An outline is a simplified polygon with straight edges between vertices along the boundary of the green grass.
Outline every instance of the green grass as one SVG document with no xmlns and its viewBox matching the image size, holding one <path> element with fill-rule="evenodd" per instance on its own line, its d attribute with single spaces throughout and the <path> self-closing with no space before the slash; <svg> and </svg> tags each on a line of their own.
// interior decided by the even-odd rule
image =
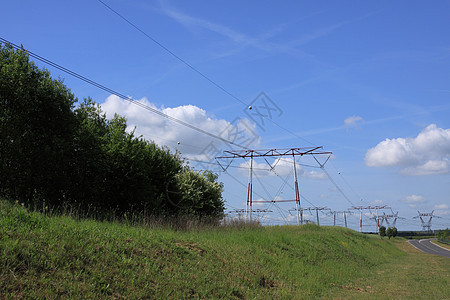
<svg viewBox="0 0 450 300">
<path fill-rule="evenodd" d="M 450 299 L 450 259 L 445 257 L 428 254 L 422 252 L 413 247 L 405 239 L 396 239 L 391 241 L 402 251 L 406 254 L 401 259 L 393 257 L 387 260 L 385 264 L 378 265 L 372 268 L 370 273 L 365 276 L 355 279 L 349 284 L 341 286 L 341 290 L 334 293 L 334 298 L 338 299 L 342 298 L 349 299 L 435 299 Z"/>
<path fill-rule="evenodd" d="M 373 271 L 388 267 L 387 262 L 407 260 L 408 254 L 396 246 L 396 242 L 374 236 L 367 236 L 348 229 L 312 225 L 271 227 L 231 227 L 201 228 L 187 231 L 84 220 L 61 216 L 51 216 L 29 211 L 22 206 L 0 201 L 0 298 L 58 298 L 133 298 L 170 299 L 191 298 L 264 299 L 290 299 L 331 298 L 337 293 L 342 297 L 353 296 L 353 290 L 344 288 L 359 284 L 358 278 L 370 278 Z"/>
<path fill-rule="evenodd" d="M 437 240 L 433 240 L 432 243 L 434 243 L 441 247 L 445 248 L 449 250 L 450 250 L 450 244 L 442 241 Z"/>
</svg>

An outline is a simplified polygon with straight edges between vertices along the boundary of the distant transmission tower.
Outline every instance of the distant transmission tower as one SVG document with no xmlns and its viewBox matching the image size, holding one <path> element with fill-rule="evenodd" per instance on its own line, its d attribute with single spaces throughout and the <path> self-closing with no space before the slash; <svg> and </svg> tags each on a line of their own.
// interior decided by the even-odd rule
<svg viewBox="0 0 450 300">
<path fill-rule="evenodd" d="M 414 219 L 415 219 L 419 218 L 421 222 L 422 230 L 423 231 L 431 232 L 431 223 L 434 216 L 435 218 L 438 216 L 433 215 L 434 211 L 434 210 L 430 213 L 420 213 L 422 212 L 418 211 L 418 216 L 414 217 Z M 429 217 L 428 221 L 426 221 L 422 218 L 425 217 Z"/>
<path fill-rule="evenodd" d="M 238 219 L 242 219 L 242 216 L 245 216 L 247 212 L 247 210 L 245 209 L 236 209 L 229 211 L 229 214 L 233 214 L 237 215 Z M 257 214 L 257 218 L 260 222 L 260 214 L 273 212 L 272 210 L 264 209 L 256 209 L 252 210 L 252 212 Z"/>
<path fill-rule="evenodd" d="M 383 212 L 383 216 L 381 218 L 381 224 L 383 224 L 383 221 L 386 221 L 386 224 L 389 226 L 391 226 L 390 219 L 393 219 L 392 226 L 393 227 L 395 227 L 398 219 L 405 219 L 401 217 L 398 217 L 398 212 L 394 214 L 392 211 L 392 214 L 388 214 L 388 215 Z"/>
<path fill-rule="evenodd" d="M 325 207 L 311 207 L 307 208 L 301 208 L 302 216 L 304 211 L 309 211 L 309 212 L 312 216 L 311 211 L 315 211 L 316 213 L 316 224 L 320 226 L 319 213 L 319 211 L 326 211 L 330 210 L 329 208 Z M 298 210 L 295 208 L 287 210 L 289 211 L 289 212 Z"/>
<path fill-rule="evenodd" d="M 354 206 L 348 209 L 351 210 L 360 210 L 360 232 L 362 232 L 362 227 L 363 225 L 362 220 L 363 214 L 363 210 L 371 210 L 375 209 L 376 211 L 376 215 L 372 218 L 375 219 L 377 228 L 377 231 L 379 231 L 380 225 L 380 217 L 378 211 L 378 210 L 383 209 L 389 209 L 391 208 L 385 205 L 383 206 Z"/>
<path fill-rule="evenodd" d="M 329 213 L 333 215 L 333 226 L 336 226 L 336 217 L 338 214 L 342 214 L 343 215 L 344 223 L 346 228 L 348 227 L 347 224 L 347 214 L 352 214 L 352 212 L 348 211 L 332 211 Z"/>
</svg>

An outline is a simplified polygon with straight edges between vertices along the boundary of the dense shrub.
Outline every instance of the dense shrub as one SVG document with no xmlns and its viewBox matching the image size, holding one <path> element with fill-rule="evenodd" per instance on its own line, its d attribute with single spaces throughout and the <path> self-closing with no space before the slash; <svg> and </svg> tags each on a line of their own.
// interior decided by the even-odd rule
<svg viewBox="0 0 450 300">
<path fill-rule="evenodd" d="M 214 174 L 206 172 L 195 172 L 186 166 L 179 155 L 126 131 L 127 126 L 126 119 L 118 115 L 109 120 L 96 103 L 90 98 L 84 100 L 75 108 L 78 101 L 62 81 L 52 79 L 48 71 L 37 67 L 29 58 L 25 50 L 15 50 L 10 46 L 0 44 L 0 195 L 23 202 L 29 205 L 40 206 L 43 202 L 54 207 L 73 204 L 79 208 L 122 213 L 130 211 L 144 211 L 154 215 L 186 215 L 221 217 L 223 213 L 222 187 Z"/>
</svg>

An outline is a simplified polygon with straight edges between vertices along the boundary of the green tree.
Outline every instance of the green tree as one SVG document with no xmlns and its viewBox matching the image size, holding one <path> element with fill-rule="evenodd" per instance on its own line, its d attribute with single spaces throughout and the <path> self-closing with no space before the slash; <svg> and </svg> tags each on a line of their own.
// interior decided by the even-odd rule
<svg viewBox="0 0 450 300">
<path fill-rule="evenodd" d="M 61 80 L 53 80 L 47 70 L 38 68 L 29 58 L 25 50 L 15 50 L 9 45 L 0 45 L 0 191 L 3 195 L 25 202 L 30 203 L 34 200 L 56 203 L 65 199 L 70 181 L 68 176 L 70 169 L 70 161 L 72 154 L 72 143 L 74 132 L 75 119 L 72 109 L 76 99 L 70 91 Z"/>
<path fill-rule="evenodd" d="M 386 227 L 384 226 L 380 226 L 379 229 L 379 235 L 382 237 L 386 236 Z"/>
<path fill-rule="evenodd" d="M 101 112 L 100 106 L 95 103 L 90 97 L 83 100 L 74 112 L 77 120 L 76 133 L 73 143 L 74 149 L 71 172 L 72 184 L 70 192 L 71 201 L 79 204 L 83 207 L 91 206 L 100 207 L 100 203 L 105 199 L 106 188 L 105 183 L 105 172 L 108 168 L 107 156 L 104 147 L 105 141 L 108 131 L 108 121 L 105 114 Z"/>
<path fill-rule="evenodd" d="M 134 131 L 128 133 L 126 119 L 117 114 L 109 121 L 98 105 L 90 99 L 86 99 L 76 111 L 80 125 L 78 132 L 76 158 L 77 163 L 75 167 L 78 187 L 73 193 L 83 192 L 74 198 L 85 199 L 90 204 L 103 209 L 123 211 L 133 210 L 149 210 L 156 214 L 163 209 L 166 199 L 165 187 L 183 168 L 181 159 L 178 155 L 134 135 Z"/>
<path fill-rule="evenodd" d="M 390 227 L 388 227 L 386 231 L 386 235 L 387 235 L 389 239 L 393 236 L 393 229 Z"/>
<path fill-rule="evenodd" d="M 25 50 L 14 50 L 10 45 L 0 45 L 0 195 L 32 204 L 44 201 L 56 207 L 66 203 L 75 204 L 82 209 L 94 208 L 104 211 L 115 210 L 122 213 L 132 210 L 145 210 L 155 214 L 184 214 L 220 218 L 223 213 L 222 184 L 217 182 L 217 176 L 209 172 L 196 172 L 185 166 L 181 157 L 154 143 L 135 136 L 134 132 L 127 129 L 126 119 L 118 115 L 109 120 L 95 102 L 88 97 L 75 109 L 76 98 L 61 80 L 53 80 L 47 70 L 38 68 L 29 58 Z M 168 191 L 175 191 L 176 204 L 170 199 Z"/>
<path fill-rule="evenodd" d="M 393 227 L 392 230 L 392 237 L 396 237 L 398 233 L 398 231 L 396 227 Z"/>
<path fill-rule="evenodd" d="M 167 193 L 172 206 L 178 208 L 179 213 L 186 215 L 190 215 L 202 217 L 207 217 L 219 218 L 223 217 L 224 204 L 222 198 L 223 184 L 218 182 L 217 183 L 218 176 L 210 171 L 197 172 L 189 169 L 179 173 L 175 176 L 176 182 L 177 193 Z"/>
<path fill-rule="evenodd" d="M 436 235 L 439 240 L 443 240 L 448 238 L 450 234 L 448 228 L 444 229 L 446 230 L 438 230 L 437 235 Z"/>
</svg>

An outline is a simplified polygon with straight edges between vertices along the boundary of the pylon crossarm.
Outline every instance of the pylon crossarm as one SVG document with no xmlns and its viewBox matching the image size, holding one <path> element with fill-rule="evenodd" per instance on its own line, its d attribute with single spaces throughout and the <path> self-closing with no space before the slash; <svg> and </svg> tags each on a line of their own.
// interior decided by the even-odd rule
<svg viewBox="0 0 450 300">
<path fill-rule="evenodd" d="M 272 149 L 256 150 L 226 150 L 223 152 L 229 154 L 229 156 L 221 156 L 216 158 L 226 158 L 247 157 L 251 156 L 256 157 L 274 157 L 278 156 L 299 155 L 301 156 L 306 155 L 320 155 L 327 154 L 331 155 L 333 153 L 328 151 L 324 151 L 314 152 L 318 149 L 322 149 L 322 145 L 317 147 L 301 148 Z"/>
<path fill-rule="evenodd" d="M 255 200 L 251 203 L 269 203 L 286 202 L 294 202 L 298 201 L 294 199 L 292 200 Z"/>
</svg>

